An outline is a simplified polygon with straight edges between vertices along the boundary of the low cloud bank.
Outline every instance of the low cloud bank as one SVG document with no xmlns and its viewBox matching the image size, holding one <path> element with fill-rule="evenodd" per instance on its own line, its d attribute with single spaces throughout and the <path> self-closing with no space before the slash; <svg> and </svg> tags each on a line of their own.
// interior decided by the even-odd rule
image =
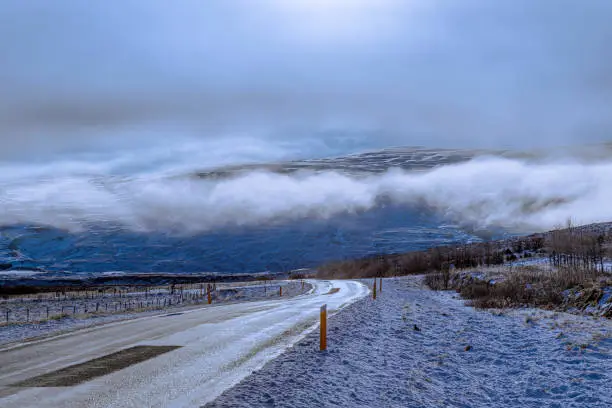
<svg viewBox="0 0 612 408">
<path fill-rule="evenodd" d="M 443 166 L 428 172 L 409 172 L 393 169 L 385 173 L 358 178 L 337 172 L 283 174 L 255 171 L 234 178 L 215 180 L 153 172 L 132 176 L 114 176 L 94 172 L 100 168 L 90 168 L 88 173 L 76 171 L 74 166 L 64 166 L 55 175 L 50 167 L 45 170 L 46 175 L 4 169 L 4 176 L 0 180 L 0 225 L 25 224 L 44 225 L 71 230 L 82 230 L 101 223 L 135 231 L 161 231 L 180 234 L 207 232 L 230 226 L 256 226 L 287 222 L 308 217 L 328 219 L 340 214 L 366 211 L 387 203 L 430 209 L 452 221 L 478 228 L 501 226 L 513 228 L 548 229 L 563 224 L 570 218 L 579 223 L 612 220 L 612 183 L 612 163 L 587 164 L 576 162 L 534 164 L 525 161 L 490 157 L 477 159 L 463 164 Z"/>
</svg>

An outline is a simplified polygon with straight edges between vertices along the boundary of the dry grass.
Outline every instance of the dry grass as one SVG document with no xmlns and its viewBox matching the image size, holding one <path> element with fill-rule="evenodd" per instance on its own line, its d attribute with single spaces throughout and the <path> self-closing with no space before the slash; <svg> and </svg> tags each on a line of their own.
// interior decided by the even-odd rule
<svg viewBox="0 0 612 408">
<path fill-rule="evenodd" d="M 455 289 L 474 306 L 484 308 L 501 308 L 527 305 L 548 308 L 569 302 L 563 292 L 569 289 L 584 289 L 590 299 L 601 297 L 603 285 L 611 286 L 611 276 L 604 271 L 604 261 L 612 256 L 612 223 L 594 224 L 576 228 L 570 221 L 566 227 L 545 233 L 490 242 L 448 246 L 401 254 L 391 254 L 331 263 L 318 269 L 320 278 L 359 278 L 413 274 L 426 274 L 425 283 L 431 288 L 437 290 Z M 532 257 L 546 257 L 546 262 L 528 266 L 510 267 L 507 262 Z M 477 267 L 481 279 L 470 274 Z M 601 283 L 602 278 L 608 283 Z M 459 273 L 463 269 L 467 273 Z"/>
<path fill-rule="evenodd" d="M 318 268 L 318 277 L 339 279 L 350 278 L 360 278 L 394 276 L 427 273 L 431 271 L 446 271 L 452 265 L 459 269 L 465 269 L 477 267 L 488 267 L 496 265 L 502 265 L 507 261 L 515 260 L 521 257 L 530 257 L 537 253 L 542 253 L 545 239 L 536 235 L 526 237 L 500 241 L 438 247 L 427 250 L 396 254 L 387 254 L 367 257 L 360 259 L 332 262 Z"/>
<path fill-rule="evenodd" d="M 465 299 L 469 299 L 469 304 L 478 308 L 502 308 L 524 306 L 551 308 L 561 305 L 565 300 L 563 293 L 566 289 L 578 288 L 598 288 L 603 280 L 607 282 L 609 276 L 594 268 L 586 268 L 566 266 L 550 270 L 531 266 L 509 270 L 501 281 L 491 285 L 487 280 L 471 279 L 458 280 L 458 275 L 454 275 L 450 285 L 444 285 L 444 277 L 442 273 L 436 273 L 426 276 L 425 281 L 428 286 L 436 290 L 455 289 Z"/>
<path fill-rule="evenodd" d="M 315 274 L 311 273 L 298 272 L 294 272 L 290 274 L 288 278 L 290 280 L 301 280 L 315 278 L 316 276 Z"/>
<path fill-rule="evenodd" d="M 548 232 L 482 243 L 462 244 L 438 247 L 427 250 L 396 254 L 383 254 L 360 259 L 332 262 L 318 268 L 318 278 L 359 278 L 421 274 L 432 272 L 443 272 L 453 265 L 458 269 L 487 268 L 523 258 L 540 257 L 547 257 L 551 265 L 558 267 L 569 267 L 587 269 L 603 269 L 604 260 L 612 255 L 612 223 L 598 224 L 576 227 L 570 221 L 565 228 Z M 434 282 L 440 278 L 444 287 L 444 278 L 430 277 L 432 285 L 439 286 L 441 282 Z"/>
</svg>

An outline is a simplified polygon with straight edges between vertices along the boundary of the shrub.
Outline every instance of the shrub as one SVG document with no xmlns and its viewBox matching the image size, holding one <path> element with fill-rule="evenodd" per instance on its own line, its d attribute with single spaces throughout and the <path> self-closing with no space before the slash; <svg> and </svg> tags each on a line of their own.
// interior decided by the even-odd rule
<svg viewBox="0 0 612 408">
<path fill-rule="evenodd" d="M 470 304 L 478 308 L 498 308 L 524 306 L 553 307 L 561 304 L 564 300 L 561 292 L 577 286 L 584 287 L 591 287 L 602 275 L 597 269 L 587 268 L 564 267 L 551 271 L 543 271 L 533 267 L 524 267 L 509 275 L 505 280 L 490 286 L 487 282 L 479 280 L 464 283 L 459 289 L 461 296 L 466 299 L 470 300 Z"/>
<path fill-rule="evenodd" d="M 440 272 L 434 272 L 426 275 L 424 279 L 424 283 L 429 287 L 434 290 L 449 290 L 448 282 L 449 283 L 444 274 Z"/>
</svg>

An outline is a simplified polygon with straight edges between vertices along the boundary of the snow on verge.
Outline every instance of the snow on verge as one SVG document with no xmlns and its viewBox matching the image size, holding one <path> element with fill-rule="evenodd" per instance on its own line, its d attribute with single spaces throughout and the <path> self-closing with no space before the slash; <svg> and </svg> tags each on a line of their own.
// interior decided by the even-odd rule
<svg viewBox="0 0 612 408">
<path fill-rule="evenodd" d="M 467 307 L 452 293 L 433 292 L 423 288 L 418 277 L 384 280 L 383 290 L 376 301 L 369 298 L 351 305 L 329 320 L 328 352 L 318 352 L 318 331 L 314 331 L 282 355 L 206 406 L 207 408 L 230 407 L 430 407 L 434 406 L 465 407 L 603 407 L 612 405 L 612 324 L 609 320 L 529 309 L 513 310 L 507 313 L 480 311 Z"/>
</svg>

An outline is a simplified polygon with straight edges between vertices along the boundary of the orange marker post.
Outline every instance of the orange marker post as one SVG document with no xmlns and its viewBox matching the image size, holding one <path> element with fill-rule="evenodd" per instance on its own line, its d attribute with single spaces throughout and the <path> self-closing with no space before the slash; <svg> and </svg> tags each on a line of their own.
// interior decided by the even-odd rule
<svg viewBox="0 0 612 408">
<path fill-rule="evenodd" d="M 373 288 L 373 297 L 374 301 L 376 299 L 377 291 L 377 283 L 375 278 Z"/>
<path fill-rule="evenodd" d="M 320 311 L 320 350 L 323 351 L 327 349 L 326 336 L 327 338 L 327 305 L 322 305 Z"/>
<path fill-rule="evenodd" d="M 282 286 L 280 286 L 279 289 L 279 296 L 282 297 Z"/>
<path fill-rule="evenodd" d="M 210 284 L 207 288 L 208 304 L 210 305 L 212 302 L 212 298 Z"/>
</svg>

